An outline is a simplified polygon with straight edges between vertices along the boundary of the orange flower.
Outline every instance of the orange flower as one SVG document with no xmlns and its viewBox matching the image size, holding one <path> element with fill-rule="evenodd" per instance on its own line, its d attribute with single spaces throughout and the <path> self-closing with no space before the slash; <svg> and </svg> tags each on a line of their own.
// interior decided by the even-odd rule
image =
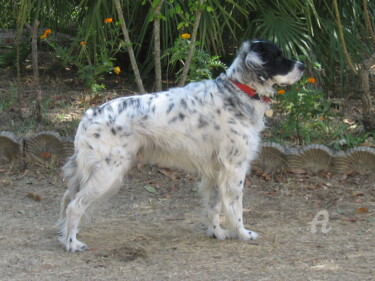
<svg viewBox="0 0 375 281">
<path fill-rule="evenodd" d="M 118 67 L 114 67 L 113 72 L 117 74 L 120 74 L 121 70 L 120 67 L 116 66 Z"/>
<path fill-rule="evenodd" d="M 315 83 L 316 81 L 316 79 L 314 78 L 309 78 L 307 82 L 310 83 Z"/>
<path fill-rule="evenodd" d="M 80 45 L 84 46 L 88 43 L 86 41 L 82 41 L 81 40 Z"/>
<path fill-rule="evenodd" d="M 181 35 L 181 39 L 185 40 L 186 39 L 190 39 L 191 37 L 192 36 L 188 33 L 184 33 Z"/>
<path fill-rule="evenodd" d="M 48 30 L 45 30 L 43 35 L 39 37 L 41 38 L 39 39 L 43 39 L 47 38 L 47 37 L 51 32 L 52 34 L 52 30 L 50 29 L 46 29 Z"/>
<path fill-rule="evenodd" d="M 106 18 L 104 21 L 104 23 L 110 23 L 114 20 L 111 18 Z"/>
<path fill-rule="evenodd" d="M 281 89 L 277 91 L 277 94 L 282 95 L 286 92 L 284 89 Z"/>
</svg>

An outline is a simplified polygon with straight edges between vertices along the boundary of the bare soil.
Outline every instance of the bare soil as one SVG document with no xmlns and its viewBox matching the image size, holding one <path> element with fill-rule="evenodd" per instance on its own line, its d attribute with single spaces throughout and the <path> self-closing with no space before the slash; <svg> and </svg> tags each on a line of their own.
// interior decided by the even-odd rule
<svg viewBox="0 0 375 281">
<path fill-rule="evenodd" d="M 58 217 L 59 203 L 66 188 L 57 169 L 30 166 L 22 171 L 5 165 L 0 167 L 0 280 L 183 280 L 375 280 L 375 177 L 374 173 L 365 175 L 350 175 L 346 177 L 334 177 L 328 174 L 314 176 L 307 174 L 279 174 L 271 177 L 255 171 L 247 180 L 244 199 L 244 219 L 248 228 L 258 232 L 261 238 L 252 242 L 233 240 L 220 241 L 206 236 L 204 227 L 201 222 L 201 203 L 195 187 L 197 179 L 191 175 L 159 168 L 146 166 L 134 169 L 118 195 L 96 208 L 90 223 L 82 226 L 79 239 L 88 244 L 90 250 L 80 253 L 66 253 L 57 240 L 57 229 L 55 225 Z M 324 209 L 330 215 L 326 230 L 317 224 L 317 232 L 312 234 L 311 223 L 316 215 Z"/>
</svg>

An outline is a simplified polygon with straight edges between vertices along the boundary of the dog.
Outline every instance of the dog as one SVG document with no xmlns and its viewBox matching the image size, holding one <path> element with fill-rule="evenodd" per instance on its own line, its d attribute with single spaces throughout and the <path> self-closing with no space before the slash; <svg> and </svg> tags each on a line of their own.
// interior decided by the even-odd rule
<svg viewBox="0 0 375 281">
<path fill-rule="evenodd" d="M 268 103 L 274 92 L 273 85 L 289 85 L 299 81 L 305 67 L 303 63 L 283 57 L 279 48 L 269 41 L 261 40 L 253 40 L 244 42 L 231 66 L 215 80 L 208 80 L 189 84 L 184 87 L 171 89 L 163 92 L 118 98 L 97 107 L 87 110 L 78 127 L 74 142 L 75 151 L 63 168 L 64 177 L 69 187 L 63 196 L 59 221 L 60 231 L 59 239 L 67 251 L 75 252 L 84 250 L 88 247 L 77 239 L 78 227 L 82 216 L 92 204 L 107 195 L 116 193 L 122 184 L 124 176 L 138 158 L 148 163 L 177 168 L 196 173 L 200 177 L 199 192 L 203 199 L 204 215 L 208 229 L 208 235 L 217 239 L 236 238 L 242 240 L 253 240 L 259 236 L 256 232 L 245 229 L 243 224 L 242 203 L 244 181 L 252 160 L 256 157 L 260 142 L 260 133 L 264 127 L 264 114 L 269 107 Z M 221 227 L 219 217 L 222 209 L 225 216 L 225 229 Z"/>
</svg>

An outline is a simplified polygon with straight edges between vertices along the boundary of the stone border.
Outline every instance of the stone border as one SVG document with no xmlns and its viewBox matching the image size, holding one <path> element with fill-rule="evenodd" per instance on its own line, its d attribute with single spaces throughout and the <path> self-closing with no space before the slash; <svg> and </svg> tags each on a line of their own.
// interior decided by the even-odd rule
<svg viewBox="0 0 375 281">
<path fill-rule="evenodd" d="M 258 159 L 254 161 L 253 166 L 270 174 L 284 170 L 290 170 L 301 169 L 311 173 L 317 173 L 321 171 L 325 171 L 337 174 L 343 174 L 351 172 L 363 173 L 375 171 L 375 148 L 369 147 L 358 147 L 350 149 L 346 151 L 335 151 L 323 145 L 315 144 L 298 149 L 294 148 L 288 148 L 272 142 L 263 142 L 261 150 Z M 74 152 L 73 138 L 67 138 L 61 137 L 58 133 L 51 131 L 43 131 L 30 137 L 20 138 L 10 132 L 4 131 L 0 131 L 0 162 L 10 162 L 19 159 L 30 159 L 30 157 L 36 158 L 42 160 L 47 160 L 54 159 L 63 162 Z"/>
</svg>

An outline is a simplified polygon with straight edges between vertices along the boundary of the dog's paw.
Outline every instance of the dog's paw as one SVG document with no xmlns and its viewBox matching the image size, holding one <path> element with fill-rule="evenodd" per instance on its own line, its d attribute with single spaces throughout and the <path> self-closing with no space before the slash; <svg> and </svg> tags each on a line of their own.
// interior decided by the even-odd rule
<svg viewBox="0 0 375 281">
<path fill-rule="evenodd" d="M 254 240 L 258 238 L 259 234 L 257 232 L 249 230 L 244 229 L 238 232 L 238 238 L 241 240 Z"/>
<path fill-rule="evenodd" d="M 208 236 L 219 240 L 224 240 L 228 238 L 230 238 L 229 231 L 221 228 L 222 227 L 209 227 L 207 233 Z"/>
<path fill-rule="evenodd" d="M 87 245 L 83 243 L 78 240 L 74 241 L 76 242 L 70 242 L 65 246 L 66 250 L 66 251 L 71 252 L 80 252 L 85 250 L 89 248 L 88 247 Z"/>
<path fill-rule="evenodd" d="M 59 238 L 60 242 L 64 245 L 66 251 L 69 252 L 80 252 L 85 250 L 88 249 L 88 246 L 84 243 L 81 242 L 75 238 L 76 239 L 71 238 L 67 239 L 63 239 L 62 237 Z"/>
</svg>

